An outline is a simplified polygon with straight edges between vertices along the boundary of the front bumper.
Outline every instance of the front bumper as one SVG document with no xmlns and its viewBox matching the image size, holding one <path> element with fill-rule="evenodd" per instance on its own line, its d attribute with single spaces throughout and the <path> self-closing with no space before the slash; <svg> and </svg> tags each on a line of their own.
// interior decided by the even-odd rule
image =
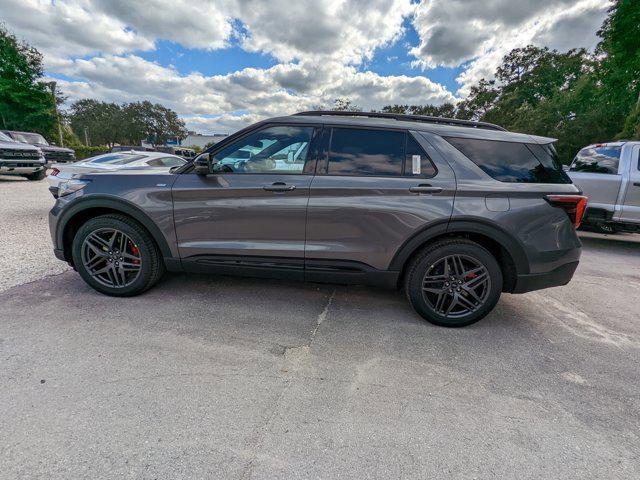
<svg viewBox="0 0 640 480">
<path fill-rule="evenodd" d="M 576 261 L 562 265 L 549 272 L 530 274 L 523 274 L 517 276 L 515 288 L 511 293 L 524 293 L 537 290 L 553 287 L 566 285 L 570 282 L 579 263 Z"/>
<path fill-rule="evenodd" d="M 33 162 L 26 163 L 9 162 L 0 160 L 0 175 L 16 175 L 33 174 L 45 169 L 45 164 Z"/>
</svg>

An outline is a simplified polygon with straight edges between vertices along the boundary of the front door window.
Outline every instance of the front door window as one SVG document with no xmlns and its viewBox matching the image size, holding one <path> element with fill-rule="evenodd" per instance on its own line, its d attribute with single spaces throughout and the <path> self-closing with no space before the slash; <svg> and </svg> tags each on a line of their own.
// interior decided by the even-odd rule
<svg viewBox="0 0 640 480">
<path fill-rule="evenodd" d="M 307 157 L 314 128 L 306 126 L 273 126 L 248 135 L 228 146 L 215 155 L 214 173 L 234 173 L 238 174 L 247 173 L 270 174 L 302 174 Z"/>
</svg>

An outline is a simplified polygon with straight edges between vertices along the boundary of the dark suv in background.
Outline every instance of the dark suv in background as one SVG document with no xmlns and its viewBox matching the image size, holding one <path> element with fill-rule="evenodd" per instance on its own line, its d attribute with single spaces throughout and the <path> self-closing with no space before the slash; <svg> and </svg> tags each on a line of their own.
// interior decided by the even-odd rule
<svg viewBox="0 0 640 480">
<path fill-rule="evenodd" d="M 49 144 L 43 136 L 37 133 L 31 132 L 26 132 L 3 130 L 2 132 L 14 140 L 18 142 L 29 144 L 38 147 L 44 154 L 47 164 L 58 163 L 75 162 L 75 151 L 71 149 L 57 146 Z"/>
<path fill-rule="evenodd" d="M 306 112 L 256 123 L 213 146 L 190 163 L 171 172 L 125 171 L 84 175 L 60 185 L 60 196 L 49 216 L 56 257 L 69 262 L 90 286 L 107 295 L 126 296 L 142 293 L 159 280 L 164 270 L 273 277 L 318 282 L 367 284 L 392 288 L 403 287 L 411 306 L 428 321 L 445 326 L 463 326 L 477 321 L 493 309 L 502 292 L 519 293 L 569 283 L 578 264 L 581 245 L 575 231 L 587 202 L 563 171 L 552 144 L 553 139 L 508 132 L 495 125 L 442 118 L 357 112 Z"/>
</svg>

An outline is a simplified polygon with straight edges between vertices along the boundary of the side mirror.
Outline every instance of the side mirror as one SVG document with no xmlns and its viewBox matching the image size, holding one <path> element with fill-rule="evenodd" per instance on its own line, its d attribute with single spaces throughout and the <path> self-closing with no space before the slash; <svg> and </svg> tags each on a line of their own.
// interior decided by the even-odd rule
<svg viewBox="0 0 640 480">
<path fill-rule="evenodd" d="M 207 175 L 212 173 L 212 169 L 214 161 L 210 153 L 203 153 L 195 158 L 194 163 L 194 172 L 199 175 Z"/>
</svg>

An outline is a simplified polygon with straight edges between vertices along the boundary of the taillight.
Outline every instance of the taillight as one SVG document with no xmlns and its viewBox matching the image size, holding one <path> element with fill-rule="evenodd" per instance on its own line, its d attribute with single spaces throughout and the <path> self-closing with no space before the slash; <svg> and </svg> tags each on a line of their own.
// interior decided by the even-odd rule
<svg viewBox="0 0 640 480">
<path fill-rule="evenodd" d="M 563 208 L 576 228 L 580 227 L 586 208 L 588 199 L 586 196 L 576 195 L 548 195 L 544 197 L 553 207 Z"/>
<path fill-rule="evenodd" d="M 50 176 L 57 176 L 60 172 L 60 170 L 56 168 L 53 168 L 50 174 Z"/>
</svg>

